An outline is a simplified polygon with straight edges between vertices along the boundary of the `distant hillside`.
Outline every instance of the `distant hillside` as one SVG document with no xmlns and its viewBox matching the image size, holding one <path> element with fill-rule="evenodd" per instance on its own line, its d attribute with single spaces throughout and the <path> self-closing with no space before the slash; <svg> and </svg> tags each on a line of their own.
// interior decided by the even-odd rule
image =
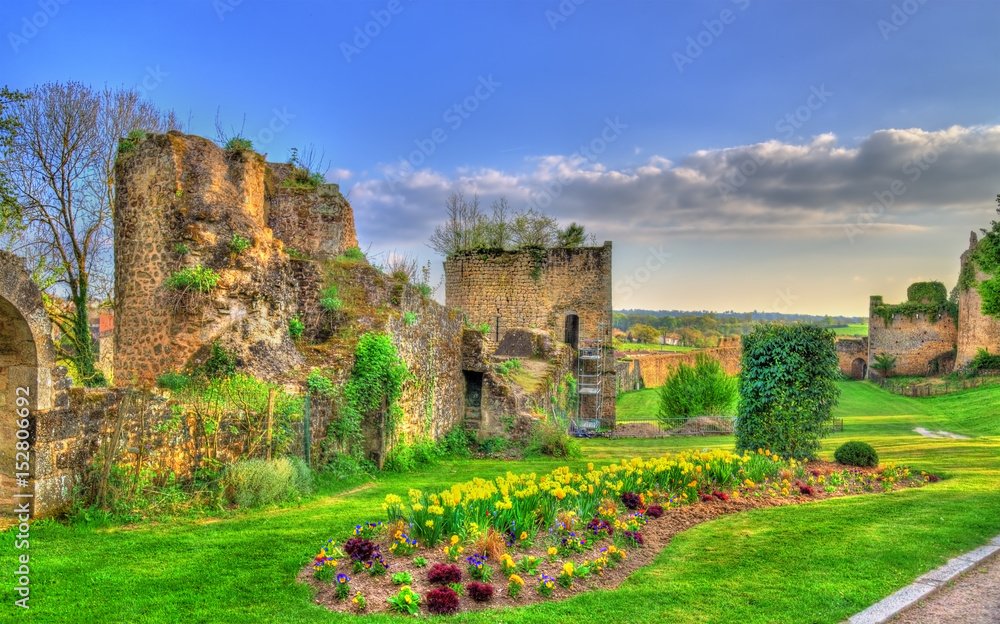
<svg viewBox="0 0 1000 624">
<path fill-rule="evenodd" d="M 826 320 L 830 319 L 834 325 L 847 325 L 867 322 L 867 318 L 852 316 L 831 316 L 800 314 L 785 314 L 774 312 L 759 312 L 755 310 L 751 312 L 736 312 L 732 311 L 718 312 L 703 310 L 698 311 L 666 310 L 626 309 L 614 312 L 627 315 L 650 316 L 660 318 L 668 316 L 672 317 L 701 316 L 712 315 L 719 319 L 734 318 L 743 321 L 756 322 L 767 321 L 802 322 L 818 324 L 826 324 Z"/>
</svg>

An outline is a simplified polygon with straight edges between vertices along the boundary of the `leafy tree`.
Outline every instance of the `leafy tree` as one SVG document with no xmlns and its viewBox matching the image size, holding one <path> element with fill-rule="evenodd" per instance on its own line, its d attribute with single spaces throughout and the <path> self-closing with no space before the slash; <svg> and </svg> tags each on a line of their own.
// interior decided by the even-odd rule
<svg viewBox="0 0 1000 624">
<path fill-rule="evenodd" d="M 28 98 L 13 103 L 20 127 L 2 161 L 27 225 L 16 250 L 42 269 L 35 272 L 40 286 L 68 300 L 68 305 L 59 304 L 49 297 L 51 318 L 64 336 L 63 358 L 71 360 L 84 385 L 100 385 L 104 380 L 94 365 L 94 354 L 88 319 L 88 303 L 92 300 L 102 301 L 110 298 L 112 283 L 111 223 L 114 194 L 113 168 L 121 138 L 141 130 L 163 131 L 177 126 L 175 116 L 161 114 L 150 102 L 141 100 L 137 89 L 106 89 L 98 91 L 77 82 L 47 83 L 30 89 Z"/>
<path fill-rule="evenodd" d="M 874 359 L 875 361 L 871 366 L 871 368 L 881 373 L 883 377 L 887 378 L 891 376 L 891 372 L 895 368 L 898 357 L 891 354 L 882 353 L 875 355 Z"/>
<path fill-rule="evenodd" d="M 14 142 L 14 138 L 21 125 L 16 113 L 16 104 L 27 99 L 28 95 L 15 91 L 11 91 L 5 86 L 0 91 L 0 157 L 6 157 Z M 20 205 L 11 181 L 5 170 L 0 170 L 0 236 L 5 236 L 13 232 L 20 232 L 23 228 Z M 14 113 L 9 111 L 14 104 Z"/>
<path fill-rule="evenodd" d="M 662 419 L 691 417 L 705 415 L 724 415 L 731 414 L 736 403 L 738 395 L 736 378 L 725 373 L 719 361 L 703 353 L 697 353 L 694 367 L 681 362 L 669 375 L 659 392 L 658 418 Z"/>
<path fill-rule="evenodd" d="M 639 324 L 632 327 L 629 331 L 629 337 L 635 341 L 644 344 L 654 344 L 659 336 L 659 331 L 653 327 L 643 324 Z"/>
<path fill-rule="evenodd" d="M 982 280 L 976 287 L 982 299 L 982 313 L 988 315 L 1000 318 L 1000 222 L 991 220 L 991 230 L 982 229 L 984 236 L 979 242 L 973 256 L 973 260 L 979 269 L 992 277 Z M 1000 206 L 1000 194 L 997 194 L 997 202 Z M 1000 215 L 1000 207 L 996 210 Z"/>
<path fill-rule="evenodd" d="M 819 447 L 819 440 L 828 433 L 833 410 L 840 392 L 835 383 L 840 374 L 833 330 L 806 325 L 785 326 L 769 324 L 759 326 L 743 338 L 739 390 L 740 395 L 739 412 L 735 428 L 737 447 L 739 452 L 764 448 L 786 457 L 813 458 Z"/>
<path fill-rule="evenodd" d="M 562 247 L 579 247 L 584 245 L 587 241 L 587 235 L 584 226 L 573 222 L 564 228 L 558 231 L 557 238 L 557 246 Z"/>
</svg>

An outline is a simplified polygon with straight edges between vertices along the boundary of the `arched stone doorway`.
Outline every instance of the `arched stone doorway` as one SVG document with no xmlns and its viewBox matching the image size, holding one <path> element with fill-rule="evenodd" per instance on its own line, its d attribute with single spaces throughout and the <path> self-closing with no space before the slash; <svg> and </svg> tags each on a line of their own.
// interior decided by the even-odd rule
<svg viewBox="0 0 1000 624">
<path fill-rule="evenodd" d="M 853 360 L 851 367 L 851 378 L 858 380 L 862 380 L 866 378 L 867 374 L 867 363 L 864 358 L 859 357 Z"/>
<path fill-rule="evenodd" d="M 51 325 L 43 304 L 41 294 L 24 267 L 23 260 L 9 253 L 0 251 L 0 517 L 12 513 L 15 492 L 32 493 L 36 462 L 34 444 L 37 418 L 40 412 L 52 409 L 52 388 L 51 373 L 56 360 L 51 338 Z M 27 408 L 29 427 L 28 441 L 31 446 L 27 455 L 19 456 L 17 447 L 20 416 L 18 411 Z M 28 488 L 18 486 L 15 464 L 23 464 L 24 457 L 28 458 L 30 479 Z"/>
</svg>

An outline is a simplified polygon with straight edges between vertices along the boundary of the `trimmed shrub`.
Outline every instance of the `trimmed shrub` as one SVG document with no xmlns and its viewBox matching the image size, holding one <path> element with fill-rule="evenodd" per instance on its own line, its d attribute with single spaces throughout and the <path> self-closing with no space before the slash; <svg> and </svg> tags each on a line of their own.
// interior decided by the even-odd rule
<svg viewBox="0 0 1000 624">
<path fill-rule="evenodd" d="M 848 441 L 839 447 L 835 452 L 835 458 L 838 463 L 846 465 L 862 467 L 873 467 L 878 466 L 879 461 L 877 453 L 873 447 L 867 443 L 860 441 Z"/>
<path fill-rule="evenodd" d="M 252 507 L 281 502 L 307 495 L 311 492 L 311 475 L 308 467 L 301 459 L 285 457 L 274 460 L 252 459 L 239 460 L 226 468 L 222 481 L 228 500 L 241 507 Z"/>
<path fill-rule="evenodd" d="M 814 457 L 820 446 L 820 439 L 829 433 L 833 411 L 840 393 L 836 383 L 840 375 L 834 330 L 806 325 L 782 325 L 768 324 L 758 326 L 742 339 L 741 372 L 739 379 L 739 414 L 735 426 L 737 452 L 766 448 L 782 456 L 803 459 Z"/>
</svg>

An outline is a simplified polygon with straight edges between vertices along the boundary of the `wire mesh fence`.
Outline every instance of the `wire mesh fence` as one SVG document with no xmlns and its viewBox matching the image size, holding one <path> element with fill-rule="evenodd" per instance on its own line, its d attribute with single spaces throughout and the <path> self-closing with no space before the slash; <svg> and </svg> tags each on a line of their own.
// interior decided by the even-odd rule
<svg viewBox="0 0 1000 624">
<path fill-rule="evenodd" d="M 604 431 L 588 429 L 587 423 L 576 423 L 578 428 L 575 432 L 571 421 L 570 433 L 582 437 L 598 435 L 614 438 L 653 438 L 728 435 L 733 435 L 737 417 L 727 416 L 701 416 L 690 418 L 657 418 L 635 419 L 617 423 L 613 429 Z M 844 424 L 842 418 L 833 418 L 831 424 L 832 431 L 843 431 Z"/>
</svg>

